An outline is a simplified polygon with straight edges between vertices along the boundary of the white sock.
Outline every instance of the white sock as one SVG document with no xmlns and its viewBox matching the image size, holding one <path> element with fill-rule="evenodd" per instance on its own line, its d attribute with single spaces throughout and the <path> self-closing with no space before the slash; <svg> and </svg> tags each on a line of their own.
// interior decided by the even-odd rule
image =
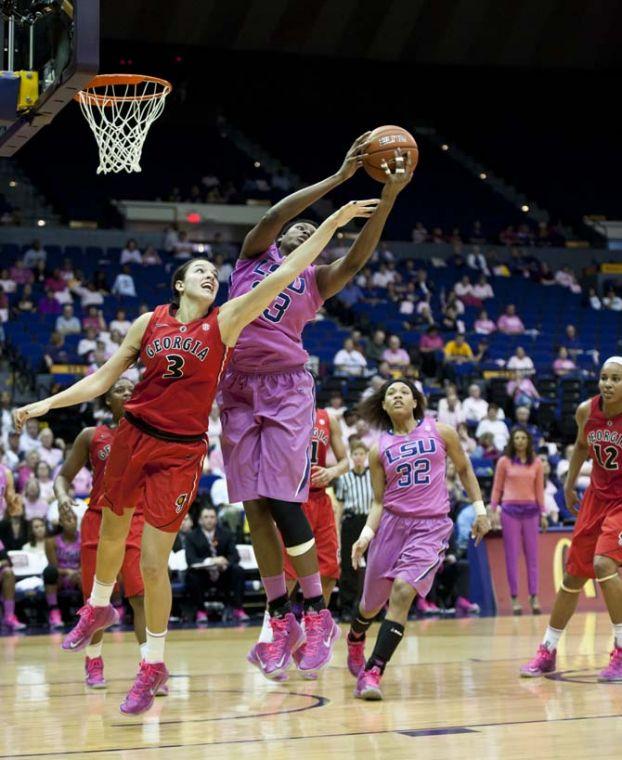
<svg viewBox="0 0 622 760">
<path fill-rule="evenodd" d="M 102 652 L 103 641 L 101 641 L 97 644 L 93 645 L 92 644 L 87 646 L 85 651 L 88 658 L 91 659 L 100 657 Z"/>
<path fill-rule="evenodd" d="M 144 660 L 148 663 L 162 663 L 164 660 L 164 656 L 165 640 L 167 632 L 153 633 L 147 629 L 146 632 L 147 640 L 145 645 Z"/>
<path fill-rule="evenodd" d="M 613 624 L 614 635 L 614 639 L 616 647 L 622 647 L 622 624 Z"/>
<path fill-rule="evenodd" d="M 140 654 L 141 656 L 141 660 L 145 660 L 147 652 L 147 644 L 146 642 L 144 643 L 139 645 Z"/>
<path fill-rule="evenodd" d="M 558 644 L 562 634 L 563 634 L 563 630 L 552 628 L 551 626 L 547 626 L 547 627 L 543 641 L 544 646 L 546 646 L 548 650 L 553 650 L 557 649 Z"/>
<path fill-rule="evenodd" d="M 270 624 L 270 616 L 268 611 L 266 608 L 264 615 L 261 632 L 258 639 L 258 643 L 269 643 L 273 641 L 273 633 L 272 628 Z"/>
<path fill-rule="evenodd" d="M 93 606 L 108 606 L 115 583 L 102 583 L 95 578 L 91 595 L 88 602 Z"/>
</svg>

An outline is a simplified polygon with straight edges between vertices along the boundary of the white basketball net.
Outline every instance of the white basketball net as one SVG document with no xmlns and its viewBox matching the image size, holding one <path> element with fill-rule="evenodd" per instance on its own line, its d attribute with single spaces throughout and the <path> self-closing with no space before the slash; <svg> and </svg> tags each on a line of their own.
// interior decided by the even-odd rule
<svg viewBox="0 0 622 760">
<path fill-rule="evenodd" d="M 82 111 L 90 126 L 98 145 L 100 162 L 96 173 L 141 172 L 140 162 L 143 146 L 150 127 L 163 111 L 166 97 L 170 91 L 170 86 L 163 81 L 144 80 L 137 83 L 107 84 L 92 86 L 78 93 L 78 98 Z"/>
</svg>

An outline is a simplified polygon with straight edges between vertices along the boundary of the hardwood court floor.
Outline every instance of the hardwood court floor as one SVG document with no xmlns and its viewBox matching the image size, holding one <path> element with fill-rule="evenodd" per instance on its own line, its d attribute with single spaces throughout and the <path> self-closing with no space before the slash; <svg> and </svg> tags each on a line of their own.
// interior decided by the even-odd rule
<svg viewBox="0 0 622 760">
<path fill-rule="evenodd" d="M 294 673 L 286 684 L 271 684 L 245 662 L 245 653 L 259 630 L 242 628 L 177 631 L 170 634 L 167 653 L 171 674 L 169 698 L 159 698 L 148 715 L 132 718 L 122 716 L 117 709 L 135 671 L 138 652 L 131 633 L 108 634 L 104 648 L 108 686 L 106 691 L 87 691 L 82 682 L 82 657 L 59 650 L 60 635 L 0 638 L 0 758 L 115 758 L 145 760 L 172 758 L 312 759 L 319 758 L 444 758 L 510 759 L 517 758 L 619 758 L 622 739 L 622 684 L 597 684 L 596 673 L 606 663 L 611 641 L 611 626 L 605 613 L 577 615 L 560 647 L 558 678 L 518 679 L 516 670 L 538 645 L 546 619 L 530 617 L 412 622 L 383 682 L 385 702 L 367 703 L 352 698 L 353 680 L 345 668 L 345 645 L 340 641 L 333 663 L 317 682 L 302 681 Z"/>
</svg>

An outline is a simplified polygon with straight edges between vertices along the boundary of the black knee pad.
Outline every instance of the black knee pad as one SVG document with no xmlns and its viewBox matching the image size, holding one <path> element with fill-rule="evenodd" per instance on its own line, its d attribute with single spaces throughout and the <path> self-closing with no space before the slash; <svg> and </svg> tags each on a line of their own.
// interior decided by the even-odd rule
<svg viewBox="0 0 622 760">
<path fill-rule="evenodd" d="M 303 511 L 300 503 L 296 502 L 289 502 L 277 500 L 269 500 L 269 506 L 270 512 L 281 534 L 286 548 L 298 546 L 313 540 L 314 536 L 306 516 Z"/>
<path fill-rule="evenodd" d="M 48 565 L 44 568 L 43 573 L 43 580 L 45 585 L 53 585 L 57 584 L 59 575 L 57 567 Z"/>
</svg>

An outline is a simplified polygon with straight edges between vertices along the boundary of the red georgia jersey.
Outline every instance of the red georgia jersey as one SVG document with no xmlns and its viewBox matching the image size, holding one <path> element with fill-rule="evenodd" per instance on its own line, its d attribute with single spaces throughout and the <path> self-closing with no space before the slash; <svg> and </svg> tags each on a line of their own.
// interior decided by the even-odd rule
<svg viewBox="0 0 622 760">
<path fill-rule="evenodd" d="M 316 412 L 312 436 L 311 463 L 312 466 L 326 467 L 326 461 L 328 449 L 330 445 L 330 419 L 327 411 L 319 408 Z M 311 485 L 309 490 L 320 491 L 326 490 L 323 488 L 318 488 Z"/>
<path fill-rule="evenodd" d="M 116 428 L 111 428 L 105 424 L 101 424 L 96 427 L 89 448 L 89 459 L 91 467 L 93 482 L 89 502 L 89 508 L 98 511 L 102 511 L 101 500 L 103 493 L 104 472 L 116 431 Z"/>
<path fill-rule="evenodd" d="M 622 415 L 607 419 L 602 410 L 601 396 L 595 396 L 591 401 L 589 417 L 584 428 L 590 455 L 593 461 L 593 468 L 591 476 L 591 489 L 599 496 L 605 500 L 622 500 Z"/>
<path fill-rule="evenodd" d="M 156 307 L 142 339 L 140 357 L 145 367 L 143 379 L 137 386 L 130 401 L 126 403 L 125 410 L 151 426 L 174 435 L 189 436 L 202 436 L 208 430 L 209 415 L 215 396 L 219 379 L 230 352 L 222 341 L 217 318 L 218 308 L 214 307 L 208 315 L 186 324 L 179 322 L 172 313 L 173 308 L 169 304 Z"/>
</svg>

